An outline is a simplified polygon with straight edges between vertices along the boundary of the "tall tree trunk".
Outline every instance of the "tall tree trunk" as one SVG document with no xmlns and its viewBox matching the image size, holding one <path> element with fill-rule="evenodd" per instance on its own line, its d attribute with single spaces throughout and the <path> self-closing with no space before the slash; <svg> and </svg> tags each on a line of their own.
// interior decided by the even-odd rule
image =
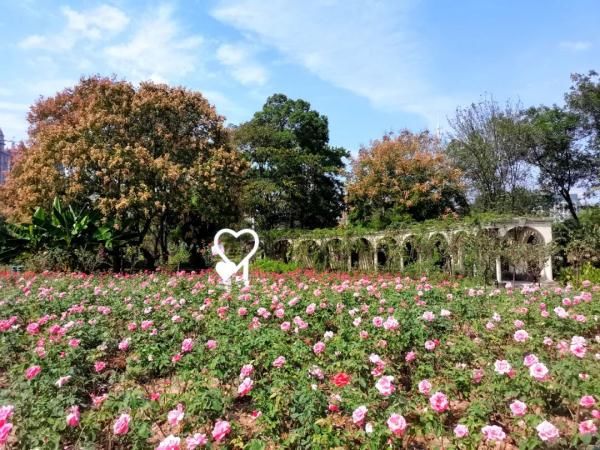
<svg viewBox="0 0 600 450">
<path fill-rule="evenodd" d="M 573 203 L 570 195 L 568 191 L 562 190 L 560 191 L 562 197 L 563 197 L 567 204 L 567 206 L 573 218 L 579 226 L 580 221 L 578 217 Z"/>
</svg>

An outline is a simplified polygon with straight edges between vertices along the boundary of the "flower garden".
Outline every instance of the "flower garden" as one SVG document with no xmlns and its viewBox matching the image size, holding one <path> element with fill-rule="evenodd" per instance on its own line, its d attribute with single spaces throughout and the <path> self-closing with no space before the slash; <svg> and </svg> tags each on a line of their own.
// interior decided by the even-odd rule
<svg viewBox="0 0 600 450">
<path fill-rule="evenodd" d="M 229 292 L 220 285 L 213 271 L 199 273 L 111 275 L 5 273 L 0 279 L 0 442 L 8 448 L 146 448 L 171 449 L 218 448 L 445 448 L 581 448 L 598 442 L 600 387 L 600 286 L 585 281 L 578 287 L 478 289 L 464 282 L 417 280 L 389 275 L 365 276 L 298 271 L 282 275 L 254 273 L 250 288 L 235 287 Z"/>
</svg>

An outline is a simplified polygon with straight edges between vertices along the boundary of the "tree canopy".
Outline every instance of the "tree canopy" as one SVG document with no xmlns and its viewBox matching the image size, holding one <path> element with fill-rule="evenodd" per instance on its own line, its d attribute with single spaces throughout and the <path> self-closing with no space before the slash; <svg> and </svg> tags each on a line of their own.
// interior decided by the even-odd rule
<svg viewBox="0 0 600 450">
<path fill-rule="evenodd" d="M 449 121 L 452 128 L 451 139 L 447 151 L 453 161 L 463 172 L 477 207 L 483 210 L 494 210 L 500 212 L 511 212 L 518 208 L 527 184 L 528 169 L 524 159 L 525 147 L 525 130 L 520 121 L 521 112 L 519 106 L 508 103 L 503 107 L 491 98 L 486 98 L 465 108 L 458 108 L 455 117 Z"/>
<path fill-rule="evenodd" d="M 406 130 L 396 135 L 388 133 L 380 140 L 373 141 L 370 146 L 361 148 L 358 156 L 352 163 L 352 170 L 348 186 L 348 204 L 350 212 L 349 219 L 355 223 L 368 223 L 379 228 L 395 223 L 410 220 L 420 221 L 440 217 L 445 214 L 464 212 L 467 207 L 460 171 L 452 165 L 442 150 L 441 141 L 427 132 L 415 134 Z"/>
<path fill-rule="evenodd" d="M 293 100 L 282 94 L 276 94 L 268 98 L 261 111 L 256 112 L 251 120 L 242 124 L 234 130 L 235 142 L 250 164 L 244 191 L 245 213 L 254 219 L 259 227 L 268 229 L 281 226 L 307 228 L 335 226 L 343 210 L 343 185 L 341 177 L 344 167 L 343 159 L 349 155 L 345 149 L 329 146 L 329 130 L 327 117 L 310 108 L 310 104 L 302 99 Z"/>
<path fill-rule="evenodd" d="M 574 187 L 587 187 L 593 178 L 597 176 L 598 167 L 596 158 L 582 142 L 578 140 L 578 133 L 581 125 L 580 118 L 577 114 L 556 106 L 550 107 L 541 106 L 536 108 L 531 108 L 526 112 L 525 121 L 528 126 L 528 151 L 526 157 L 528 161 L 539 169 L 539 182 L 543 189 L 561 196 L 566 203 L 568 208 L 574 219 L 578 220 L 576 209 L 570 194 Z"/>
<path fill-rule="evenodd" d="M 135 232 L 139 244 L 151 231 L 152 239 L 149 246 L 155 257 L 166 258 L 169 234 L 175 227 L 205 230 L 233 221 L 238 214 L 240 181 L 247 164 L 229 144 L 223 119 L 201 94 L 183 88 L 145 82 L 136 87 L 124 81 L 96 76 L 83 79 L 75 86 L 48 98 L 42 98 L 33 105 L 28 116 L 30 125 L 28 142 L 23 146 L 5 185 L 0 189 L 1 211 L 14 221 L 27 220 L 35 207 L 49 208 L 55 197 L 74 207 L 89 206 L 116 227 L 128 226 Z"/>
</svg>

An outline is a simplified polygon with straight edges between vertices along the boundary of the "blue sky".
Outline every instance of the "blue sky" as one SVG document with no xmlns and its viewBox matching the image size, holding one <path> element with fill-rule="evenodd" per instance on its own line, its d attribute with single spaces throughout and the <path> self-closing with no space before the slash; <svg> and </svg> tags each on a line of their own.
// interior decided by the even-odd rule
<svg viewBox="0 0 600 450">
<path fill-rule="evenodd" d="M 484 1 L 418 0 L 190 0 L 146 2 L 127 0 L 86 1 L 0 0 L 0 126 L 9 140 L 26 138 L 26 113 L 30 104 L 41 95 L 47 96 L 75 83 L 83 75 L 99 73 L 138 82 L 149 78 L 202 91 L 231 124 L 248 120 L 271 93 L 280 92 L 308 100 L 314 108 L 329 117 L 331 143 L 353 151 L 390 130 L 447 127 L 447 119 L 459 105 L 467 105 L 489 92 L 498 100 L 520 100 L 523 104 L 560 103 L 570 84 L 569 73 L 600 69 L 600 2 L 593 0 Z"/>
</svg>

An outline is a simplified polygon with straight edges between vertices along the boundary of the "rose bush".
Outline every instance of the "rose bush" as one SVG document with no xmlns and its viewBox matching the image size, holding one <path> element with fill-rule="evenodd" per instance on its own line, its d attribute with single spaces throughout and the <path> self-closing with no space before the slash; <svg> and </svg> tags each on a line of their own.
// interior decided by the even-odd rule
<svg viewBox="0 0 600 450">
<path fill-rule="evenodd" d="M 228 293 L 212 273 L 113 275 L 53 274 L 2 274 L 0 280 L 0 444 L 10 448 L 136 448 L 189 449 L 214 446 L 229 448 L 431 448 L 476 448 L 497 443 L 525 448 L 579 448 L 587 444 L 598 444 L 600 339 L 599 334 L 600 286 L 506 289 L 480 289 L 449 281 L 437 283 L 400 277 L 321 274 L 305 271 L 281 275 L 255 274 L 251 288 L 235 287 Z"/>
</svg>

